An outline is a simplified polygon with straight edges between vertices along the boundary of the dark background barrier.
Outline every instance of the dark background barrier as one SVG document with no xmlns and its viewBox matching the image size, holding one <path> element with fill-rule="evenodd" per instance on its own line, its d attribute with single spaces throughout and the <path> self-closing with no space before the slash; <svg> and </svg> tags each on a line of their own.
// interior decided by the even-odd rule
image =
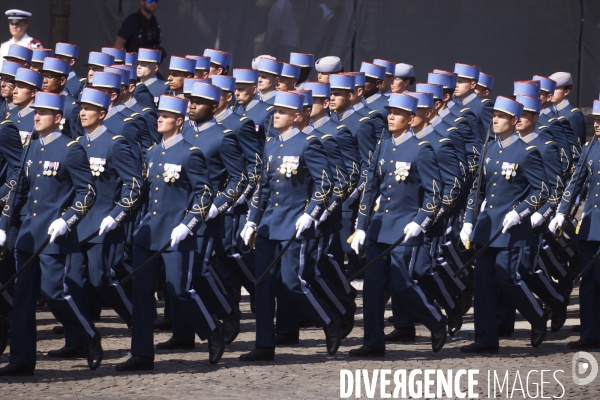
<svg viewBox="0 0 600 400">
<path fill-rule="evenodd" d="M 575 88 L 570 101 L 587 109 L 597 97 L 600 87 L 600 0 L 507 0 L 497 1 L 463 0 L 224 0 L 215 1 L 194 0 L 162 0 L 156 14 L 163 31 L 163 45 L 170 55 L 201 54 L 204 48 L 210 47 L 233 52 L 233 67 L 249 67 L 252 58 L 260 54 L 269 54 L 288 62 L 290 50 L 312 53 L 318 58 L 328 55 L 340 56 L 346 70 L 357 70 L 363 60 L 371 61 L 376 57 L 414 65 L 417 81 L 426 81 L 426 73 L 434 68 L 452 69 L 454 62 L 477 64 L 497 79 L 492 94 L 511 95 L 513 80 L 532 78 L 533 74 L 549 75 L 557 71 L 569 71 L 573 76 Z M 139 7 L 139 0 L 71 0 L 70 41 L 79 45 L 84 62 L 89 51 L 111 45 L 122 20 Z M 28 32 L 49 47 L 50 0 L 7 0 L 2 3 L 6 9 L 19 8 L 33 12 Z M 2 40 L 8 39 L 8 26 L 0 34 Z M 82 61 L 77 68 L 81 74 L 84 70 Z M 165 60 L 163 70 L 169 64 Z"/>
</svg>

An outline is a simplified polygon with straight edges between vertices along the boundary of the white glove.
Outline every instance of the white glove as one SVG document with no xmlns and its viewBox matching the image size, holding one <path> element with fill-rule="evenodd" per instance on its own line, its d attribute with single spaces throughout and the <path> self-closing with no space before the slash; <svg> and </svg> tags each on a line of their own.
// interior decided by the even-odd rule
<svg viewBox="0 0 600 400">
<path fill-rule="evenodd" d="M 481 205 L 480 210 L 481 213 L 484 210 L 487 203 L 487 199 L 484 199 L 484 200 Z"/>
<path fill-rule="evenodd" d="M 244 243 L 248 246 L 253 234 L 256 232 L 256 224 L 252 222 L 248 221 L 247 221 L 240 235 Z"/>
<path fill-rule="evenodd" d="M 171 247 L 174 247 L 188 236 L 191 232 L 186 225 L 182 224 L 179 224 L 178 226 L 174 228 L 171 234 Z"/>
<path fill-rule="evenodd" d="M 531 223 L 533 228 L 535 228 L 541 225 L 545 222 L 545 217 L 539 213 L 537 212 L 531 215 Z"/>
<path fill-rule="evenodd" d="M 557 230 L 561 228 L 564 223 L 565 219 L 565 218 L 564 214 L 560 213 L 559 213 L 550 221 L 549 226 L 549 231 L 553 234 L 555 234 Z"/>
<path fill-rule="evenodd" d="M 239 205 L 245 203 L 246 201 L 247 200 L 245 195 L 241 195 L 235 203 L 234 202 L 234 207 Z"/>
<path fill-rule="evenodd" d="M 4 230 L 0 230 L 0 247 L 4 246 L 6 242 L 7 238 L 6 232 Z"/>
<path fill-rule="evenodd" d="M 303 213 L 299 219 L 297 221 L 295 225 L 297 233 L 296 237 L 297 237 L 304 231 L 309 228 L 312 224 L 316 222 L 316 219 L 305 213 Z"/>
<path fill-rule="evenodd" d="M 349 199 L 353 199 L 357 198 L 360 192 L 359 193 L 358 189 L 354 189 L 354 190 L 350 195 L 348 198 Z"/>
<path fill-rule="evenodd" d="M 214 204 L 211 204 L 211 206 L 208 212 L 208 214 L 205 218 L 204 220 L 205 222 L 211 219 L 217 217 L 215 216 L 219 215 L 219 211 L 218 210 Z"/>
<path fill-rule="evenodd" d="M 317 228 L 319 224 L 325 221 L 328 217 L 330 215 L 328 210 L 325 210 L 322 214 L 319 220 L 317 221 L 315 221 L 315 228 Z"/>
<path fill-rule="evenodd" d="M 464 246 L 467 247 L 467 243 L 470 242 L 470 237 L 472 233 L 473 229 L 473 224 L 471 223 L 464 223 L 462 229 L 460 233 L 460 238 Z"/>
<path fill-rule="evenodd" d="M 509 229 L 514 226 L 520 223 L 520 218 L 518 213 L 514 210 L 513 210 L 506 214 L 506 215 L 503 222 L 504 229 L 503 227 L 502 233 L 504 233 Z"/>
<path fill-rule="evenodd" d="M 48 229 L 48 234 L 51 234 L 50 243 L 54 243 L 55 239 L 59 236 L 65 235 L 68 229 L 68 225 L 67 224 L 63 219 L 59 218 L 60 219 L 57 219 L 53 222 L 52 223 Z"/>
<path fill-rule="evenodd" d="M 375 204 L 376 202 L 376 207 L 379 207 L 380 203 L 381 195 L 379 197 L 378 196 L 376 200 Z"/>
<path fill-rule="evenodd" d="M 118 225 L 118 223 L 110 216 L 106 216 L 102 221 L 100 226 L 99 235 L 101 235 L 104 233 L 114 230 Z"/>
<path fill-rule="evenodd" d="M 407 240 L 411 239 L 411 238 L 419 236 L 423 231 L 421 227 L 415 222 L 413 221 L 406 225 L 404 229 L 405 239 L 404 237 L 403 243 L 407 242 Z"/>
<path fill-rule="evenodd" d="M 366 232 L 363 230 L 358 229 L 354 232 L 354 236 L 351 244 L 351 248 L 354 250 L 357 255 L 360 255 L 360 251 L 362 246 L 364 245 L 366 237 Z"/>
</svg>

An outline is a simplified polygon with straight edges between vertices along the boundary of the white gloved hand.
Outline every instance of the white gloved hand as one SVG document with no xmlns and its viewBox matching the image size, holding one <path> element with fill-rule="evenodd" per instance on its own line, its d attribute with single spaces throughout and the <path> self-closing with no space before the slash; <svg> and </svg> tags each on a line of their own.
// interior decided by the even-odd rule
<svg viewBox="0 0 600 400">
<path fill-rule="evenodd" d="M 174 247 L 188 236 L 188 235 L 192 233 L 188 228 L 187 226 L 183 224 L 179 224 L 178 226 L 174 228 L 171 234 L 171 247 Z"/>
<path fill-rule="evenodd" d="M 513 210 L 506 214 L 506 215 L 503 222 L 503 227 L 502 233 L 504 233 L 509 229 L 514 226 L 520 223 L 520 217 L 518 213 L 514 210 Z"/>
<path fill-rule="evenodd" d="M 7 238 L 6 232 L 4 230 L 0 230 L 0 247 L 4 246 L 6 242 Z"/>
<path fill-rule="evenodd" d="M 380 204 L 381 196 L 380 194 L 379 198 L 378 196 L 376 200 L 375 204 L 376 202 L 376 207 L 378 208 Z"/>
<path fill-rule="evenodd" d="M 51 234 L 50 243 L 54 243 L 55 239 L 59 236 L 65 235 L 68 229 L 68 225 L 67 224 L 63 219 L 59 218 L 60 219 L 57 219 L 53 222 L 52 223 L 48 229 L 48 234 Z"/>
<path fill-rule="evenodd" d="M 537 212 L 531 215 L 531 223 L 533 228 L 535 228 L 543 224 L 545 221 L 546 220 L 544 216 Z"/>
<path fill-rule="evenodd" d="M 317 228 L 319 224 L 325 221 L 328 217 L 330 215 L 328 210 L 325 210 L 322 214 L 319 220 L 317 221 L 315 221 L 315 228 Z"/>
<path fill-rule="evenodd" d="M 564 223 L 565 219 L 565 218 L 564 214 L 560 213 L 559 213 L 550 221 L 549 226 L 549 231 L 553 234 L 555 234 L 557 230 L 561 228 Z"/>
<path fill-rule="evenodd" d="M 235 203 L 234 202 L 234 207 L 239 205 L 245 203 L 246 201 L 247 200 L 245 195 L 241 195 Z"/>
<path fill-rule="evenodd" d="M 99 235 L 102 235 L 103 233 L 111 231 L 115 229 L 118 225 L 114 218 L 110 216 L 106 216 L 102 221 L 100 226 Z"/>
<path fill-rule="evenodd" d="M 312 224 L 316 222 L 316 219 L 305 213 L 303 213 L 300 218 L 299 217 L 295 225 L 297 233 L 296 237 L 297 237 L 304 231 L 309 228 Z"/>
<path fill-rule="evenodd" d="M 357 198 L 360 192 L 359 193 L 358 189 L 354 189 L 354 190 L 350 195 L 348 198 L 349 199 L 353 199 Z"/>
<path fill-rule="evenodd" d="M 413 221 L 411 222 L 405 226 L 404 231 L 405 239 L 404 237 L 403 243 L 408 242 L 406 241 L 412 238 L 418 236 L 423 232 L 422 228 L 415 222 Z"/>
<path fill-rule="evenodd" d="M 217 217 L 215 216 L 219 215 L 219 211 L 218 210 L 214 204 L 211 204 L 211 206 L 209 210 L 207 215 L 204 220 L 205 222 L 211 219 Z"/>
<path fill-rule="evenodd" d="M 484 210 L 487 203 L 487 199 L 484 199 L 484 200 L 481 205 L 480 210 L 481 213 Z"/>
<path fill-rule="evenodd" d="M 256 224 L 250 221 L 247 221 L 240 235 L 244 243 L 248 246 L 252 237 L 252 236 L 256 231 Z"/>
<path fill-rule="evenodd" d="M 460 238 L 464 246 L 467 247 L 467 243 L 470 242 L 470 237 L 472 233 L 473 229 L 473 224 L 471 223 L 464 223 L 462 229 L 460 233 Z"/>
<path fill-rule="evenodd" d="M 363 230 L 358 229 L 354 232 L 354 236 L 351 244 L 351 248 L 354 250 L 357 255 L 360 255 L 361 249 L 365 242 L 366 236 L 366 232 Z"/>
</svg>

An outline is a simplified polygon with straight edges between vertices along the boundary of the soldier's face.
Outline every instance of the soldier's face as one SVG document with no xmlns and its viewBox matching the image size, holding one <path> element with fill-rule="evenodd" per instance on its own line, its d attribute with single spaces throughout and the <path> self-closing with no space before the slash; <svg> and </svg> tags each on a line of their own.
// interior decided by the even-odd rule
<svg viewBox="0 0 600 400">
<path fill-rule="evenodd" d="M 24 36 L 27 30 L 28 26 L 28 22 L 23 20 L 22 20 L 15 24 L 9 22 L 9 28 L 10 34 L 14 37 L 20 37 Z"/>
<path fill-rule="evenodd" d="M 140 0 L 140 8 L 141 8 L 150 14 L 154 14 L 156 12 L 158 5 L 158 1 L 147 2 L 146 0 Z"/>
<path fill-rule="evenodd" d="M 239 104 L 244 105 L 248 104 L 255 96 L 257 88 L 254 84 L 248 83 L 238 83 L 235 87 L 235 92 L 236 100 Z"/>
<path fill-rule="evenodd" d="M 203 79 L 207 79 L 209 76 L 209 71 L 204 70 L 200 69 L 196 69 L 195 72 L 194 78 Z"/>
<path fill-rule="evenodd" d="M 65 80 L 64 76 L 56 74 L 49 73 L 45 73 L 43 83 L 43 91 L 45 92 L 56 93 L 60 92 Z"/>
<path fill-rule="evenodd" d="M 564 88 L 566 87 L 557 87 L 554 92 L 552 99 L 553 104 L 559 104 L 563 102 L 566 98 L 567 96 L 570 91 L 566 89 Z"/>
<path fill-rule="evenodd" d="M 258 82 L 258 89 L 262 91 L 269 91 L 274 90 L 277 86 L 279 81 L 279 77 L 275 76 L 277 75 L 261 72 L 259 73 Z"/>
<path fill-rule="evenodd" d="M 380 89 L 383 92 L 390 90 L 393 76 L 386 74 L 384 79 L 382 82 Z"/>
<path fill-rule="evenodd" d="M 546 108 L 553 98 L 553 95 L 547 92 L 543 91 L 541 91 L 540 95 L 540 99 L 542 102 L 542 108 Z"/>
<path fill-rule="evenodd" d="M 316 97 L 318 98 L 313 98 L 313 106 L 311 110 L 311 117 L 315 117 L 319 116 L 323 114 L 325 109 L 329 108 L 329 99 Z"/>
<path fill-rule="evenodd" d="M 35 92 L 30 85 L 19 82 L 17 82 L 13 91 L 12 96 L 12 100 L 14 104 L 19 105 L 26 105 L 30 103 L 35 96 Z"/>
<path fill-rule="evenodd" d="M 158 64 L 154 63 L 144 62 L 140 62 L 137 67 L 137 75 L 139 78 L 144 80 L 153 77 L 156 73 L 158 69 Z"/>
<path fill-rule="evenodd" d="M 93 76 L 95 72 L 103 72 L 104 68 L 105 67 L 95 66 L 90 66 L 88 69 L 88 74 L 87 79 L 88 77 L 88 82 L 90 85 L 93 81 Z"/>
<path fill-rule="evenodd" d="M 181 115 L 170 112 L 164 111 L 158 111 L 157 129 L 160 134 L 171 134 L 177 132 L 181 126 L 183 122 L 183 118 Z"/>
<path fill-rule="evenodd" d="M 317 81 L 321 83 L 329 83 L 329 73 L 326 73 L 318 72 L 317 77 Z"/>
<path fill-rule="evenodd" d="M 510 115 L 500 111 L 493 111 L 493 129 L 494 133 L 500 135 L 508 133 L 513 131 L 517 123 L 517 118 L 515 118 Z"/>
<path fill-rule="evenodd" d="M 171 71 L 169 76 L 168 79 L 169 85 L 171 90 L 175 91 L 179 91 L 183 89 L 183 86 L 185 78 L 189 77 L 189 74 L 185 72 L 181 71 Z"/>
<path fill-rule="evenodd" d="M 352 92 L 348 90 L 338 89 L 332 89 L 330 99 L 330 108 L 335 111 L 340 110 L 345 110 L 351 105 L 351 101 L 353 96 L 351 96 Z"/>
<path fill-rule="evenodd" d="M 31 67 L 31 69 L 37 72 L 39 72 L 43 67 L 43 63 L 36 62 L 32 62 Z"/>
<path fill-rule="evenodd" d="M 410 82 L 410 78 L 397 77 L 393 77 L 393 79 L 391 85 L 391 92 L 394 93 L 404 93 L 407 89 L 408 86 Z"/>
<path fill-rule="evenodd" d="M 534 131 L 536 122 L 539 118 L 539 115 L 532 112 L 527 111 L 523 111 L 521 117 L 516 125 L 516 129 L 520 132 L 525 132 L 529 133 Z"/>
<path fill-rule="evenodd" d="M 407 131 L 410 127 L 414 121 L 415 117 L 411 112 L 402 109 L 396 108 L 389 108 L 388 115 L 388 128 L 391 133 L 402 133 Z"/>
<path fill-rule="evenodd" d="M 82 127 L 87 128 L 91 126 L 95 126 L 105 117 L 106 113 L 103 109 L 97 106 L 83 103 L 80 107 L 80 119 Z"/>
<path fill-rule="evenodd" d="M 476 81 L 472 79 L 465 78 L 459 77 L 456 84 L 455 88 L 454 93 L 457 97 L 462 97 L 467 95 L 476 88 Z"/>
<path fill-rule="evenodd" d="M 0 86 L 0 91 L 2 98 L 12 99 L 12 96 L 15 85 L 14 79 L 11 77 L 6 75 L 1 77 L 2 79 Z"/>
<path fill-rule="evenodd" d="M 596 136 L 600 136 L 600 117 L 593 116 L 594 127 L 594 131 Z"/>
<path fill-rule="evenodd" d="M 53 111 L 46 109 L 36 109 L 34 116 L 34 126 L 37 131 L 43 134 L 50 133 L 56 129 L 59 125 L 63 115 L 56 113 L 56 115 Z"/>
<path fill-rule="evenodd" d="M 370 96 L 374 94 L 379 91 L 382 83 L 382 81 L 374 78 L 368 77 L 367 77 L 365 81 L 365 87 L 364 92 L 366 96 Z"/>
<path fill-rule="evenodd" d="M 418 108 L 413 120 L 412 124 L 411 122 L 411 127 L 415 128 L 419 128 L 423 127 L 423 125 L 427 124 L 431 115 L 432 111 L 431 109 L 425 108 Z"/>
<path fill-rule="evenodd" d="M 475 93 L 480 97 L 485 98 L 488 96 L 489 96 L 490 90 L 480 85 L 476 85 L 475 89 Z"/>
<path fill-rule="evenodd" d="M 223 73 L 224 69 L 224 68 L 217 64 L 213 63 L 211 63 L 210 66 L 209 75 L 220 75 Z"/>
<path fill-rule="evenodd" d="M 189 116 L 191 120 L 196 121 L 203 121 L 207 120 L 212 117 L 217 107 L 216 103 L 210 100 L 202 98 L 196 97 L 191 97 L 189 105 Z"/>
<path fill-rule="evenodd" d="M 287 130 L 293 128 L 298 122 L 300 118 L 299 111 L 283 107 L 276 106 L 275 109 L 273 119 L 273 128 L 280 130 Z"/>
<path fill-rule="evenodd" d="M 296 84 L 296 80 L 294 78 L 284 77 L 280 77 L 276 87 L 277 90 L 285 91 L 294 90 Z M 260 76 L 259 78 L 259 86 L 260 84 Z"/>
</svg>

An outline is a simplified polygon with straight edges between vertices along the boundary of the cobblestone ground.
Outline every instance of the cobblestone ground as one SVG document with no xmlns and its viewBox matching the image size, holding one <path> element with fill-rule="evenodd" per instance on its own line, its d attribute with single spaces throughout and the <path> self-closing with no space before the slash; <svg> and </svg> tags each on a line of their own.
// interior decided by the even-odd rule
<svg viewBox="0 0 600 400">
<path fill-rule="evenodd" d="M 247 302 L 243 303 L 243 321 L 242 332 L 234 343 L 228 347 L 221 361 L 215 366 L 208 365 L 207 343 L 198 341 L 195 350 L 172 353 L 160 353 L 156 355 L 155 370 L 142 373 L 116 373 L 114 365 L 127 359 L 131 334 L 114 312 L 105 309 L 97 326 L 102 335 L 106 358 L 98 371 L 89 371 L 85 360 L 54 360 L 46 357 L 47 350 L 61 348 L 64 338 L 51 331 L 57 322 L 46 308 L 38 312 L 38 351 L 36 372 L 33 377 L 0 378 L 0 399 L 29 398 L 185 398 L 192 396 L 199 398 L 222 399 L 242 398 L 246 399 L 329 398 L 340 398 L 340 370 L 375 369 L 440 369 L 444 370 L 479 369 L 477 391 L 480 398 L 488 398 L 488 371 L 496 372 L 501 382 L 508 370 L 508 382 L 501 395 L 498 388 L 496 396 L 504 398 L 516 387 L 511 398 L 540 397 L 540 372 L 532 372 L 527 383 L 527 373 L 531 370 L 551 370 L 544 373 L 544 397 L 561 397 L 565 399 L 599 399 L 600 377 L 587 386 L 575 385 L 571 376 L 573 352 L 566 347 L 567 341 L 577 339 L 577 333 L 571 332 L 571 327 L 579 322 L 577 289 L 573 292 L 568 321 L 562 330 L 553 334 L 549 332 L 547 341 L 535 350 L 529 344 L 529 325 L 521 320 L 517 323 L 517 331 L 513 338 L 501 341 L 501 349 L 497 355 L 476 356 L 460 354 L 459 347 L 473 339 L 472 309 L 465 317 L 463 329 L 456 337 L 452 338 L 440 353 L 434 354 L 431 350 L 428 331 L 419 325 L 417 344 L 389 344 L 384 359 L 356 359 L 348 356 L 348 351 L 362 343 L 362 296 L 358 297 L 357 326 L 334 357 L 326 353 L 323 331 L 314 328 L 302 330 L 300 346 L 278 348 L 274 362 L 248 363 L 238 361 L 239 355 L 253 348 L 254 332 L 254 321 Z M 155 342 L 167 340 L 171 333 L 160 332 L 155 334 Z M 0 366 L 9 361 L 6 353 L 0 359 Z M 466 388 L 466 379 L 462 378 L 461 387 Z M 386 323 L 386 333 L 393 328 Z M 591 352 L 598 360 L 599 352 Z M 366 397 L 363 383 L 362 396 Z M 522 393 L 518 375 L 522 382 Z M 493 398 L 493 387 L 489 393 Z"/>
</svg>

